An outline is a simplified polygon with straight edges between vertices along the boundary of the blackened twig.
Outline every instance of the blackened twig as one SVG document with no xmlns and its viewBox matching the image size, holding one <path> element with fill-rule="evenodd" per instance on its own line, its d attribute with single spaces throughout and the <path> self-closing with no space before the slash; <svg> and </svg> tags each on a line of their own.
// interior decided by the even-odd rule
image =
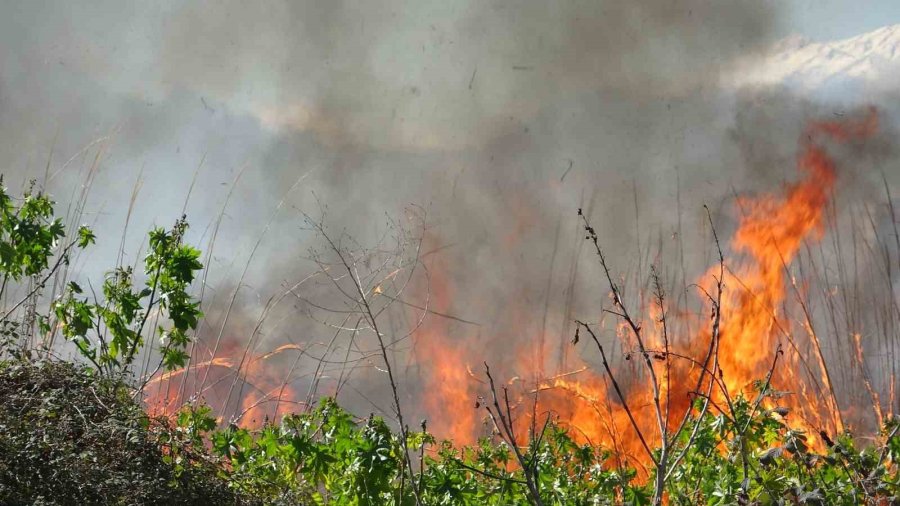
<svg viewBox="0 0 900 506">
<path fill-rule="evenodd" d="M 485 406 L 491 418 L 493 423 L 502 436 L 512 448 L 518 462 L 522 468 L 526 483 L 532 502 L 535 506 L 543 506 L 539 493 L 537 482 L 532 475 L 533 470 L 527 465 L 515 438 L 515 432 L 512 424 L 510 408 L 507 389 L 504 386 L 504 394 L 505 412 L 500 406 L 494 381 L 487 363 L 485 365 L 486 374 L 488 378 L 492 397 L 493 406 L 495 411 L 492 412 L 490 406 Z"/>
<path fill-rule="evenodd" d="M 609 365 L 604 349 L 596 335 L 590 327 L 586 323 L 579 320 L 574 320 L 578 328 L 584 328 L 592 338 L 600 351 L 603 365 L 610 379 L 622 405 L 641 443 L 649 458 L 653 461 L 654 465 L 659 465 L 645 439 L 643 433 L 637 423 L 622 391 Z"/>
</svg>

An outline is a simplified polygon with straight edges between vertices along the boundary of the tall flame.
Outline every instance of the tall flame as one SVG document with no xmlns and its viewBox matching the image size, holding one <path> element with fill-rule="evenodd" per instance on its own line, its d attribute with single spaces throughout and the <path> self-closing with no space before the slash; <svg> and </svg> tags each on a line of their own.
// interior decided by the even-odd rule
<svg viewBox="0 0 900 506">
<path fill-rule="evenodd" d="M 774 370 L 773 384 L 792 393 L 778 401 L 792 412 L 790 423 L 797 428 L 806 429 L 815 445 L 818 431 L 836 432 L 845 428 L 816 334 L 808 324 L 805 335 L 795 335 L 782 310 L 786 301 L 789 266 L 806 240 L 820 240 L 825 230 L 826 210 L 837 181 L 836 164 L 826 150 L 825 141 L 840 143 L 863 139 L 875 133 L 879 119 L 873 108 L 863 120 L 845 122 L 810 122 L 801 139 L 797 165 L 800 179 L 785 186 L 782 192 L 737 198 L 738 227 L 731 241 L 731 257 L 726 260 L 718 359 L 729 394 L 754 395 L 749 390 L 754 381 L 764 379 L 772 365 L 777 344 L 786 349 L 787 364 Z M 640 465 L 647 462 L 640 442 L 616 393 L 610 388 L 609 379 L 592 367 L 576 363 L 579 374 L 563 374 L 542 380 L 531 393 L 539 395 L 540 410 L 556 413 L 562 423 L 569 424 L 576 438 L 611 448 L 617 459 Z M 660 380 L 661 394 L 674 418 L 668 426 L 675 427 L 688 409 L 699 372 L 696 362 L 676 359 L 679 354 L 701 362 L 711 340 L 709 325 L 694 322 L 681 328 L 701 328 L 690 336 L 670 336 L 673 354 L 665 368 L 666 358 L 657 356 L 654 367 Z M 471 389 L 463 387 L 465 358 L 435 334 L 421 341 L 430 341 L 428 356 L 435 366 L 428 401 L 434 415 L 443 412 L 440 408 L 452 406 L 455 414 L 461 414 L 460 396 L 471 396 Z M 642 433 L 654 444 L 659 438 L 651 390 L 639 367 L 619 368 L 616 372 L 631 410 Z M 670 318 L 691 319 L 690 315 L 673 313 L 672 309 L 652 305 L 642 320 L 655 323 L 641 329 L 647 349 L 660 350 L 664 346 L 659 314 L 666 309 Z M 464 417 L 441 435 L 467 440 L 473 425 L 471 417 Z M 720 266 L 715 265 L 696 284 L 712 294 Z M 535 363 L 524 356 L 520 360 L 521 370 L 533 370 Z M 635 346 L 630 337 L 620 335 L 627 352 Z M 523 426 L 532 422 L 528 413 L 519 418 Z M 800 351 L 816 350 L 805 358 Z"/>
<path fill-rule="evenodd" d="M 749 386 L 769 373 L 777 346 L 786 350 L 787 366 L 776 368 L 772 380 L 776 387 L 792 391 L 781 402 L 792 410 L 791 423 L 815 435 L 819 430 L 840 431 L 845 427 L 818 339 L 809 321 L 801 325 L 805 332 L 796 335 L 785 314 L 789 281 L 796 290 L 796 280 L 788 277 L 789 267 L 805 242 L 821 239 L 826 227 L 826 210 L 838 180 L 836 162 L 827 152 L 825 142 L 842 143 L 861 140 L 876 132 L 879 118 L 873 109 L 861 120 L 811 122 L 801 138 L 797 166 L 799 178 L 780 192 L 736 199 L 738 226 L 730 243 L 731 256 L 725 260 L 717 360 L 729 393 L 750 395 Z M 433 318 L 416 332 L 409 358 L 418 369 L 417 408 L 429 414 L 429 430 L 462 444 L 473 442 L 480 429 L 477 395 L 485 389 L 471 370 L 482 362 L 476 335 L 450 340 L 457 333 L 446 319 Z M 533 413 L 554 412 L 577 439 L 608 447 L 620 463 L 646 464 L 643 447 L 608 376 L 591 364 L 569 359 L 572 369 L 528 383 L 525 379 L 522 399 L 538 402 L 517 418 L 523 427 L 534 423 Z M 665 300 L 645 310 L 642 337 L 649 350 L 660 350 L 667 339 L 673 353 L 668 357 L 655 353 L 652 366 L 660 381 L 661 397 L 672 417 L 669 427 L 675 427 L 688 410 L 700 372 L 697 366 L 710 346 L 711 333 L 709 321 L 673 307 Z M 182 399 L 168 387 L 172 378 L 196 370 L 220 369 L 250 385 L 238 395 L 243 422 L 254 425 L 292 410 L 295 391 L 264 364 L 272 356 L 297 346 L 287 345 L 272 352 L 239 360 L 240 350 L 235 349 L 225 357 L 195 364 L 189 369 L 158 375 L 149 385 L 157 389 L 147 402 L 161 412 L 170 412 Z M 660 437 L 647 376 L 637 362 L 613 364 L 622 392 L 641 432 L 655 445 Z M 436 259 L 429 268 L 428 305 L 439 309 L 451 307 L 454 295 L 449 266 Z M 507 350 L 519 369 L 533 374 L 544 370 L 543 345 L 538 346 L 536 355 L 524 349 Z M 720 265 L 713 265 L 696 283 L 702 293 L 714 293 Z M 694 329 L 689 335 L 664 335 L 661 316 L 683 323 L 671 328 Z M 626 327 L 618 327 L 626 362 L 636 346 Z M 518 247 L 515 231 L 501 239 L 509 248 Z M 857 334 L 855 340 L 858 360 L 862 362 L 862 347 Z M 516 321 L 526 320 L 527 313 L 516 313 Z M 530 222 L 527 206 L 521 226 Z M 868 382 L 871 397 L 878 397 Z"/>
<path fill-rule="evenodd" d="M 428 424 L 432 432 L 459 442 L 468 443 L 474 441 L 477 426 L 476 413 L 473 408 L 476 390 L 469 372 L 465 347 L 468 342 L 448 342 L 447 337 L 450 334 L 445 320 L 432 320 L 430 324 L 417 333 L 412 358 L 419 367 L 420 375 L 423 380 L 421 397 L 427 412 L 431 415 Z M 428 286 L 430 303 L 435 307 L 444 308 L 450 307 L 453 295 L 451 283 L 447 277 L 445 268 L 436 268 L 432 265 L 432 273 Z"/>
</svg>

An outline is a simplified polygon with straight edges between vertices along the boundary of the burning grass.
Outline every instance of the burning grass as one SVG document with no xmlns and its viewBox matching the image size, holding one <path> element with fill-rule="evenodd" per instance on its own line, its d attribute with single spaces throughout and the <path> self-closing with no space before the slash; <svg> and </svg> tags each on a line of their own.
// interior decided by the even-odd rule
<svg viewBox="0 0 900 506">
<path fill-rule="evenodd" d="M 854 226 L 853 269 L 847 267 L 834 198 L 840 187 L 839 168 L 830 150 L 864 143 L 878 131 L 878 112 L 872 109 L 842 121 L 811 121 L 799 142 L 796 177 L 777 191 L 734 199 L 735 229 L 728 243 L 721 243 L 713 215 L 706 209 L 713 264 L 692 283 L 666 269 L 661 251 L 628 282 L 615 268 L 587 211 L 578 210 L 581 230 L 596 261 L 605 296 L 591 302 L 589 315 L 563 315 L 570 326 L 557 353 L 547 339 L 548 303 L 540 317 L 526 300 L 490 301 L 505 332 L 486 340 L 486 326 L 451 312 L 458 298 L 453 271 L 465 268 L 439 257 L 444 245 L 419 208 L 413 208 L 372 247 L 362 247 L 346 234 L 332 234 L 322 219 L 302 218 L 323 247 L 308 252 L 315 271 L 271 295 L 255 319 L 232 313 L 246 267 L 223 310 L 204 306 L 187 291 L 199 269 L 200 252 L 184 244 L 185 223 L 156 234 L 145 268 L 146 288 L 140 289 L 132 269 L 119 267 L 103 287 L 104 300 L 89 298 L 49 261 L 55 241 L 41 242 L 44 278 L 6 313 L 9 336 L 6 353 L 50 355 L 63 335 L 104 377 L 129 378 L 151 413 L 178 419 L 183 428 L 208 439 L 235 487 L 271 499 L 282 489 L 309 500 L 395 501 L 399 504 L 557 502 L 573 497 L 609 503 L 771 502 L 787 496 L 800 503 L 883 502 L 896 497 L 895 344 L 900 312 L 893 275 L 900 266 L 900 240 L 888 185 L 884 184 L 895 243 L 888 242 L 867 204 L 864 209 L 871 235 Z M 264 349 L 265 337 L 296 312 L 312 323 L 296 328 L 317 336 Z M 329 401 L 313 409 L 322 395 L 362 403 L 384 417 L 355 418 Z M 515 250 L 534 210 L 517 200 L 519 226 L 502 234 L 500 242 Z M 53 314 L 40 314 L 41 288 L 54 275 Z M 56 258 L 67 259 L 74 243 L 61 243 Z M 58 228 L 44 212 L 36 225 Z M 868 279 L 874 295 L 859 292 Z M 861 270 L 860 251 L 870 260 Z M 873 440 L 861 453 L 856 444 Z M 69 286 L 62 299 L 56 286 Z M 869 362 L 875 351 L 882 365 Z"/>
</svg>

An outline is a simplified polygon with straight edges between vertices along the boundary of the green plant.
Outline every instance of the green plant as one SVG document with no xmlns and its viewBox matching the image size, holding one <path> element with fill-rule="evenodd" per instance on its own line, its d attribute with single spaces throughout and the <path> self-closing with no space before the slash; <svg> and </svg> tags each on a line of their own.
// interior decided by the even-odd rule
<svg viewBox="0 0 900 506">
<path fill-rule="evenodd" d="M 187 292 L 197 273 L 203 267 L 199 260 L 201 251 L 183 243 L 183 237 L 188 225 L 183 216 L 170 230 L 155 229 L 149 233 L 149 251 L 144 260 L 144 272 L 146 279 L 139 289 L 135 286 L 134 273 L 132 267 L 118 267 L 108 274 L 102 286 L 103 302 L 94 295 L 93 300 L 85 296 L 82 287 L 73 281 L 69 283 L 64 296 L 53 304 L 52 309 L 61 326 L 62 334 L 76 345 L 79 352 L 95 366 L 98 371 L 109 375 L 125 373 L 132 364 L 136 355 L 144 343 L 144 331 L 152 316 L 154 329 L 161 342 L 161 366 L 168 370 L 183 366 L 188 358 L 185 350 L 190 341 L 190 332 L 196 329 L 201 314 L 199 302 Z"/>
<path fill-rule="evenodd" d="M 665 496 L 670 504 L 690 505 L 767 504 L 892 504 L 898 500 L 900 474 L 893 461 L 900 446 L 896 420 L 886 423 L 884 444 L 858 449 L 849 433 L 840 436 L 821 454 L 807 447 L 805 434 L 789 428 L 783 409 L 754 410 L 754 403 L 740 396 L 734 399 L 736 419 L 726 414 L 704 413 L 695 438 L 684 433 L 672 447 L 686 452 L 668 481 Z M 333 399 L 324 398 L 315 410 L 286 417 L 255 431 L 233 426 L 220 430 L 206 430 L 214 425 L 208 411 L 186 408 L 179 418 L 183 431 L 211 440 L 213 453 L 223 460 L 223 471 L 234 489 L 269 503 L 298 504 L 414 504 L 415 499 L 402 471 L 404 459 L 398 433 L 390 431 L 379 417 L 356 418 L 338 406 Z M 641 475 L 634 469 L 617 467 L 611 452 L 587 443 L 578 443 L 566 427 L 550 419 L 539 437 L 520 448 L 540 484 L 542 502 L 555 505 L 612 504 L 644 505 L 652 503 L 654 476 Z M 422 456 L 415 474 L 419 497 L 427 505 L 497 505 L 529 503 L 530 493 L 521 468 L 516 465 L 510 445 L 497 437 L 481 439 L 475 446 L 456 447 L 451 441 L 436 442 L 430 433 L 425 431 L 410 433 L 408 445 Z M 750 457 L 749 475 L 745 476 L 739 452 L 746 451 Z M 763 395 L 770 400 L 778 393 L 770 390 Z M 743 432 L 744 444 L 737 437 Z"/>
<path fill-rule="evenodd" d="M 95 241 L 94 233 L 85 226 L 78 227 L 73 240 L 63 244 L 65 227 L 61 218 L 54 217 L 54 203 L 47 195 L 34 191 L 34 181 L 18 201 L 10 196 L 0 177 L 0 278 L 0 298 L 13 297 L 13 302 L 3 308 L 0 317 L 1 350 L 16 354 L 29 353 L 28 346 L 22 340 L 27 340 L 34 332 L 33 324 L 38 323 L 42 331 L 47 331 L 47 318 L 34 310 L 34 302 L 46 283 L 65 266 L 69 263 L 72 250 L 85 248 Z M 28 279 L 29 283 L 18 287 L 23 289 L 15 293 L 12 288 Z M 27 309 L 20 319 L 16 312 L 23 308 Z M 50 265 L 55 254 L 56 260 Z"/>
<path fill-rule="evenodd" d="M 237 494 L 220 475 L 218 463 L 208 456 L 203 445 L 167 424 L 166 420 L 155 420 L 148 417 L 138 402 L 132 400 L 129 387 L 118 380 L 99 378 L 90 369 L 67 362 L 11 360 L 0 362 L 0 504 L 10 505 L 207 504 L 253 504 Z"/>
</svg>

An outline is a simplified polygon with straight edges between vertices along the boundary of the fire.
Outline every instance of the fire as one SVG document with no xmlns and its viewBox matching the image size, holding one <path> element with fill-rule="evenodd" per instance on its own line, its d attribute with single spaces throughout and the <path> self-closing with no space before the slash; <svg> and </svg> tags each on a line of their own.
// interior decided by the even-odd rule
<svg viewBox="0 0 900 506">
<path fill-rule="evenodd" d="M 297 395 L 289 381 L 290 377 L 284 375 L 282 371 L 273 370 L 266 361 L 285 350 L 300 348 L 295 345 L 284 345 L 271 352 L 256 356 L 251 356 L 245 362 L 243 369 L 238 371 L 238 377 L 241 381 L 237 396 L 240 401 L 240 407 L 236 415 L 239 424 L 251 427 L 259 427 L 268 420 L 273 421 L 279 420 L 281 416 L 297 410 L 295 406 Z"/>
<path fill-rule="evenodd" d="M 858 121 L 811 122 L 800 139 L 797 161 L 798 179 L 776 193 L 739 197 L 736 201 L 737 226 L 725 260 L 717 361 L 730 396 L 756 397 L 751 384 L 768 376 L 778 348 L 785 350 L 785 361 L 773 370 L 772 385 L 790 393 L 777 401 L 789 410 L 788 423 L 806 431 L 815 447 L 820 429 L 833 434 L 844 429 L 841 410 L 812 322 L 794 322 L 784 309 L 794 303 L 787 289 L 792 288 L 799 297 L 806 285 L 789 274 L 791 264 L 805 243 L 821 239 L 826 229 L 828 205 L 838 181 L 836 162 L 826 150 L 826 143 L 856 142 L 874 134 L 879 120 L 874 110 Z M 525 378 L 507 386 L 519 391 L 516 413 L 519 435 L 526 437 L 536 415 L 554 414 L 576 439 L 609 448 L 618 463 L 646 466 L 645 442 L 638 438 L 626 411 L 626 404 L 650 447 L 659 444 L 660 436 L 653 395 L 634 335 L 622 321 L 611 322 L 620 347 L 612 364 L 623 398 L 599 366 L 568 358 L 568 369 L 547 377 L 533 377 L 549 365 L 541 334 L 534 334 L 534 350 L 508 349 L 502 366 Z M 480 367 L 484 359 L 477 335 L 461 334 L 458 324 L 435 315 L 414 333 L 410 357 L 419 382 L 407 389 L 416 401 L 412 409 L 428 414 L 428 429 L 439 437 L 452 439 L 458 444 L 473 443 L 481 430 L 483 417 L 476 399 L 486 393 Z M 193 364 L 187 369 L 158 375 L 149 384 L 157 389 L 147 403 L 162 412 L 169 412 L 183 400 L 170 388 L 175 379 L 201 371 L 220 370 L 206 386 L 219 394 L 222 413 L 238 398 L 235 411 L 244 424 L 254 426 L 294 410 L 296 395 L 281 370 L 278 374 L 266 365 L 273 356 L 300 347 L 291 344 L 262 355 L 244 357 L 242 348 L 225 349 L 223 356 Z M 640 309 L 641 338 L 650 353 L 664 409 L 672 416 L 665 430 L 675 430 L 695 397 L 700 365 L 711 345 L 710 319 L 673 306 L 670 299 L 661 299 Z M 454 289 L 446 262 L 436 257 L 428 263 L 428 310 L 444 311 L 453 306 Z M 715 293 L 720 267 L 717 262 L 696 283 L 700 301 Z M 518 224 L 525 229 L 532 221 L 533 210 L 517 200 L 513 208 L 523 207 Z M 522 332 L 530 316 L 523 308 L 512 317 L 514 332 Z M 508 247 L 519 247 L 518 230 L 499 238 Z M 858 362 L 863 362 L 859 333 L 853 336 Z M 879 398 L 867 378 L 866 385 L 876 405 Z M 373 290 L 373 297 L 385 296 L 380 285 Z M 661 353 L 668 341 L 671 354 Z M 423 308 L 418 307 L 413 318 L 418 319 Z M 425 243 L 436 242 L 434 236 L 427 236 Z M 665 316 L 670 326 L 661 325 Z"/>
<path fill-rule="evenodd" d="M 276 420 L 280 417 L 296 410 L 297 392 L 280 371 L 269 369 L 268 360 L 288 350 L 303 350 L 300 346 L 293 344 L 282 345 L 267 353 L 249 356 L 242 362 L 240 358 L 242 352 L 235 342 L 229 341 L 222 351 L 223 356 L 192 364 L 183 368 L 158 374 L 151 378 L 145 386 L 145 402 L 151 416 L 173 416 L 188 399 L 183 397 L 185 391 L 201 397 L 219 413 L 224 413 L 229 407 L 229 400 L 237 398 L 237 407 L 233 409 L 232 419 L 241 427 L 258 428 L 267 420 Z M 201 389 L 198 383 L 191 389 L 185 388 L 189 382 L 199 383 L 206 378 L 206 383 Z"/>
<path fill-rule="evenodd" d="M 448 324 L 445 320 L 432 320 L 430 324 L 415 334 L 415 344 L 412 357 L 420 368 L 420 375 L 423 379 L 421 398 L 427 413 L 432 415 L 427 422 L 429 430 L 443 437 L 447 437 L 464 444 L 474 442 L 476 433 L 475 390 L 469 370 L 471 365 L 467 360 L 465 349 L 466 342 L 448 343 L 446 337 L 449 333 Z M 453 295 L 450 280 L 446 278 L 446 270 L 432 265 L 430 281 L 428 285 L 430 305 L 441 309 L 450 307 Z"/>
<path fill-rule="evenodd" d="M 731 256 L 726 259 L 718 360 L 730 397 L 742 394 L 753 400 L 752 383 L 767 377 L 779 345 L 786 351 L 786 362 L 773 370 L 772 384 L 779 390 L 790 390 L 778 403 L 789 409 L 788 422 L 795 428 L 805 429 L 813 446 L 819 445 L 818 430 L 834 433 L 845 428 L 815 331 L 803 324 L 805 335 L 795 334 L 782 308 L 788 301 L 787 282 L 798 283 L 787 275 L 789 267 L 805 241 L 818 241 L 825 232 L 827 206 L 837 183 L 837 167 L 825 148 L 825 141 L 840 143 L 864 139 L 877 130 L 878 116 L 873 109 L 864 119 L 853 122 L 811 122 L 802 138 L 797 164 L 800 179 L 784 187 L 783 192 L 737 198 L 738 227 L 730 243 Z M 555 376 L 541 381 L 531 393 L 539 395 L 539 411 L 555 413 L 578 439 L 610 448 L 618 460 L 642 467 L 648 461 L 620 400 L 601 370 L 581 364 L 574 365 L 586 369 L 580 374 Z M 670 430 L 679 423 L 690 403 L 699 373 L 698 363 L 679 359 L 681 355 L 701 362 L 710 343 L 710 326 L 697 321 L 679 328 L 701 329 L 690 336 L 669 336 L 672 355 L 667 359 L 656 354 L 653 365 L 660 382 L 661 394 L 671 413 Z M 428 336 L 419 343 L 429 342 L 427 356 L 434 364 L 428 403 L 432 413 L 443 413 L 449 405 L 459 414 L 461 422 L 437 431 L 439 435 L 465 441 L 471 440 L 472 418 L 461 414 L 472 395 L 471 380 L 462 373 L 465 359 L 459 350 L 442 343 L 439 336 Z M 625 367 L 621 364 L 614 370 L 636 422 L 651 446 L 660 442 L 651 389 L 639 366 Z M 693 318 L 670 307 L 650 305 L 641 321 L 655 323 L 643 326 L 642 337 L 648 349 L 660 350 L 664 347 L 660 318 L 664 310 L 672 320 Z M 634 354 L 633 365 L 638 360 L 634 338 L 620 321 L 616 332 L 626 350 L 626 358 Z M 715 265 L 696 282 L 708 293 L 714 293 L 719 266 Z M 524 428 L 532 424 L 530 408 L 520 410 L 519 423 Z M 518 370 L 534 371 L 535 361 L 521 355 Z M 812 357 L 802 357 L 801 349 L 813 349 Z"/>
<path fill-rule="evenodd" d="M 802 179 L 785 187 L 784 196 L 766 195 L 755 198 L 740 198 L 738 204 L 741 215 L 738 229 L 732 241 L 732 250 L 745 255 L 742 263 L 731 264 L 726 282 L 731 285 L 723 302 L 720 359 L 727 383 L 732 391 L 740 391 L 753 381 L 763 378 L 771 363 L 776 342 L 783 341 L 784 348 L 792 351 L 787 354 L 789 366 L 777 368 L 773 381 L 779 386 L 799 389 L 794 395 L 785 397 L 784 402 L 801 417 L 799 424 L 834 433 L 844 429 L 831 382 L 815 334 L 810 331 L 807 336 L 816 351 L 816 374 L 812 365 L 804 363 L 796 342 L 802 336 L 792 335 L 778 313 L 786 297 L 786 271 L 805 240 L 819 240 L 825 231 L 825 211 L 837 180 L 835 163 L 822 144 L 822 139 L 843 142 L 862 139 L 871 135 L 877 129 L 878 117 L 873 108 L 863 120 L 854 122 L 815 122 L 810 124 L 801 141 L 801 152 L 796 163 Z"/>
</svg>

